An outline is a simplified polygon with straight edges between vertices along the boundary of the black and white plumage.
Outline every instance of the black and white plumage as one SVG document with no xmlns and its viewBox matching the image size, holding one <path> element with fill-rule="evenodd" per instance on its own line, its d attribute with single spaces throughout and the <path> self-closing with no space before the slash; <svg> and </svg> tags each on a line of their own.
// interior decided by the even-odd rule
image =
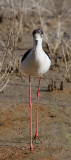
<svg viewBox="0 0 71 160">
<path fill-rule="evenodd" d="M 36 120 L 36 133 L 35 138 L 38 138 L 39 140 L 38 131 L 38 108 L 39 94 L 39 90 L 40 86 L 41 76 L 46 73 L 49 69 L 51 64 L 51 61 L 48 55 L 43 49 L 42 46 L 42 42 L 43 32 L 39 29 L 37 29 L 33 31 L 33 48 L 27 51 L 24 55 L 21 60 L 21 68 L 23 72 L 29 76 L 29 92 L 30 104 L 29 102 L 30 106 L 30 149 L 33 149 L 32 138 L 32 110 L 31 95 L 31 85 L 30 76 L 38 76 L 40 77 L 39 82 L 38 90 L 37 95 L 37 105 Z"/>
<path fill-rule="evenodd" d="M 21 63 L 21 65 L 22 71 L 28 75 L 33 76 L 41 76 L 47 72 L 51 64 L 51 61 L 47 53 L 43 50 L 42 46 L 42 42 L 43 32 L 39 29 L 35 30 L 33 32 L 33 48 L 27 51 L 22 58 Z"/>
</svg>

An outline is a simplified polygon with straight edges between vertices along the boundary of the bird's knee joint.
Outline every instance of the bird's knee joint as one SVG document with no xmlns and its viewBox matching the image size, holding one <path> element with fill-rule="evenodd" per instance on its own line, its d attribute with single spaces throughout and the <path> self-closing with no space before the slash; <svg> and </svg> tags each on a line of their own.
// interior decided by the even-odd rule
<svg viewBox="0 0 71 160">
<path fill-rule="evenodd" d="M 39 92 L 37 92 L 37 97 L 39 97 Z"/>
</svg>

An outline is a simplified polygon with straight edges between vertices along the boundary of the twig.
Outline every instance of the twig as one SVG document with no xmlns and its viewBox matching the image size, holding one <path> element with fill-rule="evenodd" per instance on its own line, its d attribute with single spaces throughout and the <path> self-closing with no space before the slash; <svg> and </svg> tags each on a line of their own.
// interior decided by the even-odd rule
<svg viewBox="0 0 71 160">
<path fill-rule="evenodd" d="M 10 78 L 8 78 L 6 82 L 0 90 L 0 92 L 2 92 L 9 82 Z"/>
<path fill-rule="evenodd" d="M 68 74 L 71 66 L 71 62 L 68 67 L 67 63 L 66 58 L 64 51 L 64 48 L 62 44 L 62 49 L 63 53 L 62 51 L 64 58 L 66 70 L 65 77 L 64 75 L 65 79 Z"/>
</svg>

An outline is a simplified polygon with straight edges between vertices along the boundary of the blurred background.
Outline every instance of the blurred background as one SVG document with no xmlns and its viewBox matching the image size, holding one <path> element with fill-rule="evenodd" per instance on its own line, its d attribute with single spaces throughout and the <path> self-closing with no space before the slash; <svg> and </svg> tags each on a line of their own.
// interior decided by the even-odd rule
<svg viewBox="0 0 71 160">
<path fill-rule="evenodd" d="M 60 76 L 61 77 L 61 81 L 64 81 L 66 79 L 69 83 L 71 80 L 70 70 L 71 68 L 71 19 L 71 0 L 44 0 L 46 1 L 40 0 L 19 0 L 0 0 L 0 70 L 1 72 L 5 71 L 6 72 L 12 70 L 12 71 L 19 70 L 20 60 L 24 52 L 31 47 L 32 47 L 32 31 L 37 28 L 38 28 L 42 29 L 44 33 L 43 46 L 46 51 L 48 51 L 52 60 L 52 69 L 54 68 L 53 67 L 59 70 L 63 70 Z"/>
<path fill-rule="evenodd" d="M 23 160 L 26 156 L 25 160 L 34 159 L 41 160 L 45 159 L 46 160 L 71 160 L 71 0 L 11 0 L 0 0 L 0 154 L 1 160 L 7 159 L 14 160 Z M 24 147 L 29 144 L 29 109 L 28 105 L 29 101 L 28 86 L 28 77 L 21 75 L 20 69 L 20 65 L 21 59 L 25 52 L 32 47 L 33 40 L 32 35 L 33 30 L 37 28 L 42 29 L 44 33 L 43 42 L 43 48 L 47 51 L 51 58 L 51 65 L 50 69 L 42 78 L 40 90 L 39 109 L 39 131 L 42 141 L 43 139 L 43 144 L 35 144 L 35 148 L 33 152 L 25 151 Z M 36 96 L 38 84 L 38 77 L 31 77 L 32 85 L 32 95 L 33 111 L 34 109 L 33 116 L 33 134 L 35 131 L 36 104 Z"/>
</svg>

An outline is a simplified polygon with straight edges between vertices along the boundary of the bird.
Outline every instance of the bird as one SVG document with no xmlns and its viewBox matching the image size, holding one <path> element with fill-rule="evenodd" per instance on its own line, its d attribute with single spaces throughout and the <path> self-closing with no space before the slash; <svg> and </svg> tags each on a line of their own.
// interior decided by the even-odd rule
<svg viewBox="0 0 71 160">
<path fill-rule="evenodd" d="M 34 77 L 38 76 L 39 78 L 39 82 L 37 94 L 37 104 L 36 119 L 36 132 L 35 137 L 36 139 L 39 138 L 38 131 L 38 108 L 39 96 L 40 84 L 42 77 L 42 75 L 46 73 L 49 69 L 51 64 L 51 60 L 49 54 L 44 51 L 42 46 L 43 32 L 41 29 L 36 29 L 32 32 L 33 38 L 33 44 L 31 49 L 30 49 L 22 56 L 21 61 L 21 68 L 23 72 L 24 73 L 29 76 L 29 98 L 30 114 L 30 150 L 31 150 L 35 147 L 33 146 L 32 133 L 32 109 L 31 94 L 31 76 L 35 76 Z"/>
</svg>

